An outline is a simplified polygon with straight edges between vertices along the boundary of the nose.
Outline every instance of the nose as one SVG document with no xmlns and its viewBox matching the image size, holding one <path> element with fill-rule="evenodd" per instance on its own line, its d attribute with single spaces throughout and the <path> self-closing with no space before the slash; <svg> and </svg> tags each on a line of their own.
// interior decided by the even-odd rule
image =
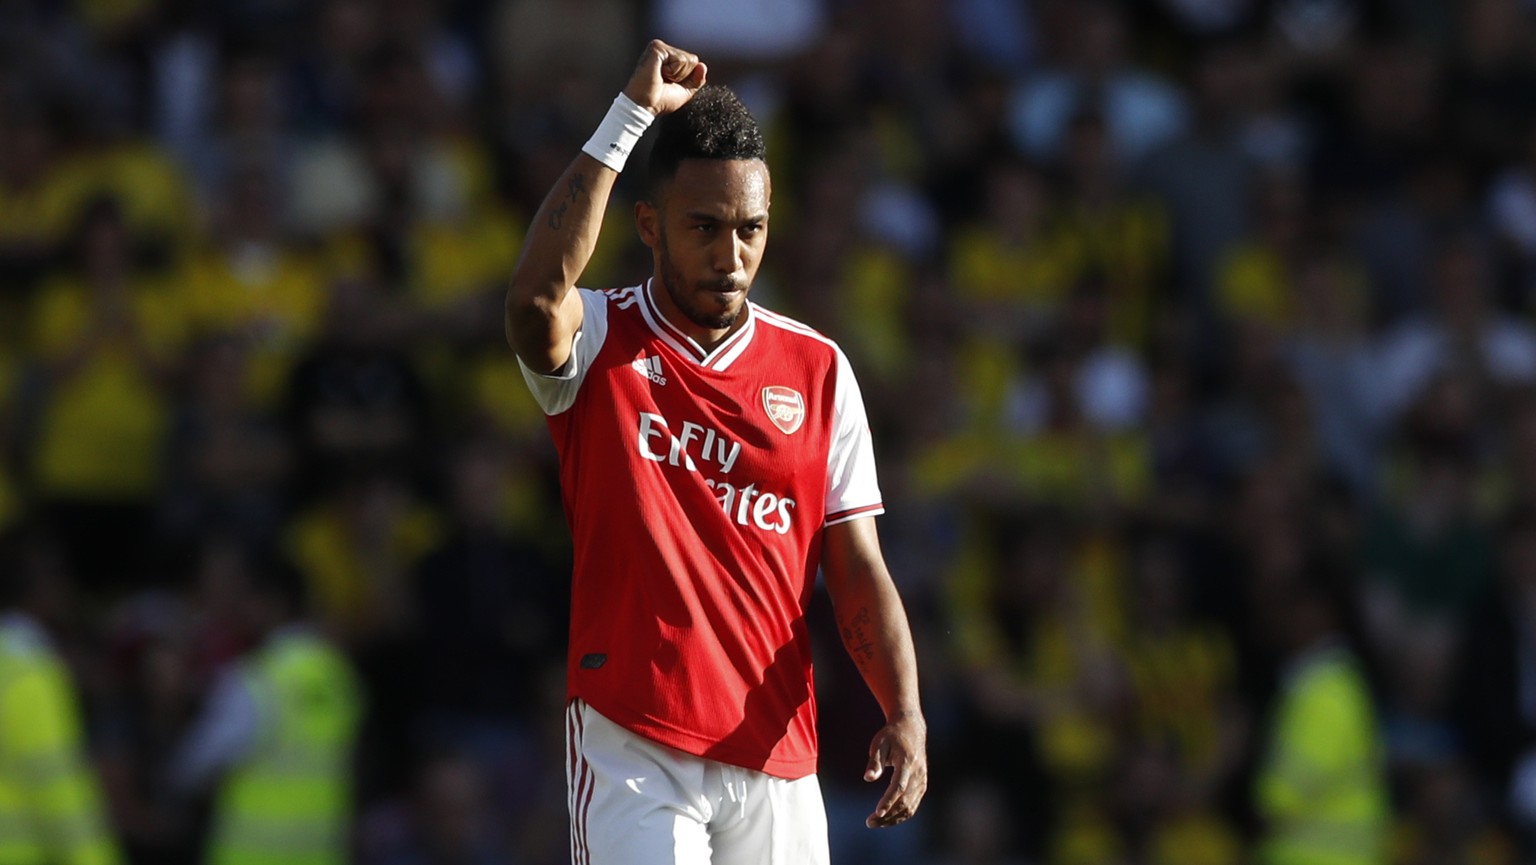
<svg viewBox="0 0 1536 865">
<path fill-rule="evenodd" d="M 734 274 L 744 270 L 746 246 L 744 242 L 734 231 L 722 233 L 712 248 L 714 269 L 720 274 Z"/>
</svg>

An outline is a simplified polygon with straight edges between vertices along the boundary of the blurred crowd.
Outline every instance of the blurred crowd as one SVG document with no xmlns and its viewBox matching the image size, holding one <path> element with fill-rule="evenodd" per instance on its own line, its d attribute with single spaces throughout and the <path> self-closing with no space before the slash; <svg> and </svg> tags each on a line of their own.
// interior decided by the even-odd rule
<svg viewBox="0 0 1536 865">
<path fill-rule="evenodd" d="M 918 820 L 884 833 L 862 828 L 879 792 L 860 780 L 869 737 L 881 723 L 816 596 L 824 786 L 840 865 L 1223 865 L 1249 862 L 1498 865 L 1536 857 L 1536 3 L 1522 0 L 397 0 L 0 0 L 0 518 L 9 595 L 65 663 L 109 842 L 130 863 L 197 862 L 222 806 L 215 779 L 191 786 L 225 677 L 274 633 L 257 574 L 281 560 L 301 583 L 303 626 L 338 648 L 356 675 L 358 723 L 347 843 L 362 865 L 550 865 L 568 860 L 560 715 L 569 560 L 552 448 L 502 335 L 501 299 L 528 217 L 593 128 L 651 35 L 697 52 L 765 124 L 775 185 L 772 240 L 753 298 L 829 333 L 850 353 L 868 404 L 888 511 L 881 532 L 918 637 L 933 754 L 932 792 Z M 652 267 L 629 222 L 636 177 L 624 175 L 583 286 L 634 285 Z"/>
</svg>

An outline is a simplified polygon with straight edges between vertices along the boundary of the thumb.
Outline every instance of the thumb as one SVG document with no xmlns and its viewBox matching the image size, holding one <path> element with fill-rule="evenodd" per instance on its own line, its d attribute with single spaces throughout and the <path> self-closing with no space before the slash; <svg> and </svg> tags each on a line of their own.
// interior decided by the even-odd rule
<svg viewBox="0 0 1536 865">
<path fill-rule="evenodd" d="M 668 55 L 662 47 L 653 42 L 648 46 L 639 63 L 639 67 L 649 72 L 657 78 L 661 77 L 663 65 Z"/>
<path fill-rule="evenodd" d="M 864 775 L 865 781 L 876 781 L 882 776 L 888 753 L 888 744 L 882 739 L 871 746 L 870 757 Z"/>
<path fill-rule="evenodd" d="M 703 87 L 706 82 L 707 74 L 707 65 L 700 60 L 694 67 L 686 78 L 679 83 L 690 91 L 696 91 Z"/>
</svg>

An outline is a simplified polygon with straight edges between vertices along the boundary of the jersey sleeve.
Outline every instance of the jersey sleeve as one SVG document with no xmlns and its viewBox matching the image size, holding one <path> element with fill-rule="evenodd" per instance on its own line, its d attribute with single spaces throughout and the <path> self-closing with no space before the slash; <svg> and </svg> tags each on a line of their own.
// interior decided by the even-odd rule
<svg viewBox="0 0 1536 865">
<path fill-rule="evenodd" d="M 837 365 L 834 388 L 834 425 L 828 459 L 828 478 L 824 525 L 832 525 L 861 517 L 877 515 L 885 511 L 879 488 L 868 421 L 860 390 L 846 357 L 840 349 L 836 351 Z"/>
<path fill-rule="evenodd" d="M 518 361 L 524 379 L 537 402 L 546 415 L 555 415 L 566 411 L 573 403 L 588 370 L 602 347 L 607 335 L 607 297 L 601 291 L 577 288 L 583 307 L 582 325 L 574 337 L 570 356 L 562 367 L 549 374 L 542 374 L 532 371 L 519 357 Z"/>
</svg>

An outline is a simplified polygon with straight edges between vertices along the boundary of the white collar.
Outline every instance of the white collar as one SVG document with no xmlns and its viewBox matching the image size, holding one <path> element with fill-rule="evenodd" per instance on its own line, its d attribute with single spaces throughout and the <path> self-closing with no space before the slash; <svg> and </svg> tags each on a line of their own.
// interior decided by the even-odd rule
<svg viewBox="0 0 1536 865">
<path fill-rule="evenodd" d="M 652 292 L 654 279 L 647 281 L 640 292 L 641 301 L 640 308 L 645 321 L 656 335 L 686 357 L 690 358 L 703 367 L 717 371 L 723 371 L 744 352 L 755 332 L 756 318 L 750 302 L 744 302 L 742 313 L 746 318 L 745 324 L 712 349 L 707 351 L 695 340 L 666 319 L 655 302 Z"/>
</svg>

